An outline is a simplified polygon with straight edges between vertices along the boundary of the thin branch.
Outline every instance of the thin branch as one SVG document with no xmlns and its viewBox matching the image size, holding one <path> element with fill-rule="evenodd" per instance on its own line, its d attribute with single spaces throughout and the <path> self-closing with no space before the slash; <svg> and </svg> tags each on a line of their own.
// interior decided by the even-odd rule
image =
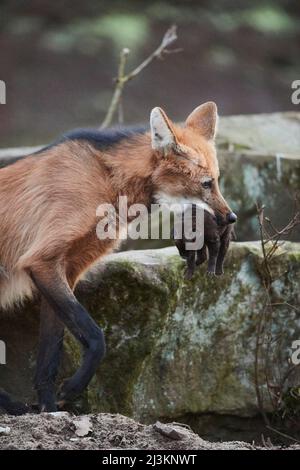
<svg viewBox="0 0 300 470">
<path fill-rule="evenodd" d="M 120 59 L 118 71 L 118 76 L 116 82 L 116 86 L 108 109 L 105 117 L 102 123 L 101 127 L 102 129 L 108 127 L 111 123 L 113 119 L 115 113 L 118 107 L 122 94 L 125 83 L 124 78 L 125 67 L 130 50 L 127 48 L 123 48 L 120 54 Z"/>
<path fill-rule="evenodd" d="M 261 244 L 263 256 L 263 262 L 264 266 L 267 276 L 267 286 L 272 280 L 272 278 L 269 266 L 267 262 L 266 263 L 267 257 L 267 255 L 265 247 L 266 243 L 265 244 L 264 229 L 264 206 L 259 207 L 257 204 L 258 219 L 259 223 L 260 237 Z"/>
<path fill-rule="evenodd" d="M 177 40 L 177 29 L 175 25 L 168 29 L 163 38 L 161 43 L 157 49 L 137 67 L 125 77 L 127 81 L 131 80 L 141 72 L 145 68 L 155 59 L 161 59 L 169 46 L 175 41 Z"/>
<path fill-rule="evenodd" d="M 259 358 L 265 348 L 264 367 L 264 372 L 269 398 L 273 406 L 274 412 L 280 411 L 280 407 L 282 402 L 285 384 L 288 378 L 295 366 L 289 368 L 282 378 L 278 367 L 280 380 L 276 379 L 270 382 L 269 375 L 276 376 L 275 371 L 270 368 L 271 346 L 278 341 L 279 334 L 275 340 L 271 333 L 274 310 L 276 306 L 284 305 L 296 310 L 298 309 L 287 301 L 279 302 L 272 302 L 272 291 L 273 277 L 270 263 L 277 251 L 284 242 L 282 238 L 290 235 L 292 231 L 300 222 L 299 200 L 295 195 L 294 204 L 294 212 L 292 217 L 285 227 L 279 230 L 273 224 L 271 220 L 264 216 L 264 206 L 257 205 L 257 213 L 259 226 L 260 238 L 263 259 L 261 265 L 263 269 L 263 281 L 265 292 L 265 302 L 261 313 L 258 319 L 256 339 L 254 366 L 254 383 L 256 392 L 258 407 L 265 423 L 267 428 L 288 439 L 298 442 L 298 440 L 272 427 L 269 419 L 264 410 L 263 403 L 263 398 L 259 381 Z M 268 228 L 265 227 L 267 222 Z"/>
<path fill-rule="evenodd" d="M 288 306 L 288 307 L 297 311 L 300 312 L 300 309 L 294 305 L 291 304 L 287 302 L 276 302 L 274 303 L 270 303 L 269 305 L 270 307 L 281 306 Z"/>
<path fill-rule="evenodd" d="M 261 346 L 261 341 L 260 343 L 261 335 L 261 329 L 263 325 L 263 316 L 261 316 L 259 320 L 259 323 L 257 328 L 257 332 L 255 350 L 254 373 L 254 384 L 256 393 L 258 408 L 260 412 L 266 426 L 270 424 L 270 422 L 266 413 L 264 409 L 264 406 L 263 397 L 260 390 L 259 379 L 259 354 Z"/>
<path fill-rule="evenodd" d="M 300 443 L 300 441 L 297 439 L 280 431 L 275 428 L 274 428 L 271 426 L 267 425 L 266 427 L 271 431 L 278 434 L 279 435 L 287 439 L 297 443 Z"/>
<path fill-rule="evenodd" d="M 105 117 L 100 128 L 103 129 L 109 127 L 119 106 L 125 84 L 134 78 L 146 68 L 153 60 L 162 58 L 164 54 L 179 52 L 179 50 L 169 50 L 167 49 L 171 44 L 177 40 L 176 26 L 174 25 L 168 29 L 163 38 L 161 43 L 155 51 L 151 54 L 139 65 L 129 73 L 125 74 L 125 69 L 128 56 L 130 52 L 129 48 L 124 48 L 121 52 L 115 89 L 108 109 Z"/>
<path fill-rule="evenodd" d="M 124 123 L 124 112 L 123 107 L 122 96 L 120 100 L 119 99 L 118 110 L 118 123 L 121 125 L 125 124 Z"/>
</svg>

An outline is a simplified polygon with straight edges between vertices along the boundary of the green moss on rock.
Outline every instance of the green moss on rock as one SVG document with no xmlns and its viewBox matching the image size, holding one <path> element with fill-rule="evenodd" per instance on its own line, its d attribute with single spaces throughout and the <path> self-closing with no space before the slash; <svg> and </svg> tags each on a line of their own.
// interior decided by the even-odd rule
<svg viewBox="0 0 300 470">
<path fill-rule="evenodd" d="M 265 301 L 261 267 L 262 257 L 259 242 L 232 243 L 226 260 L 224 277 L 207 277 L 204 265 L 200 267 L 191 281 L 184 280 L 185 263 L 178 256 L 175 248 L 120 253 L 108 256 L 105 261 L 95 268 L 79 286 L 77 295 L 95 319 L 104 328 L 107 344 L 107 354 L 81 403 L 85 411 L 118 412 L 146 421 L 207 413 L 252 416 L 258 413 L 254 383 L 254 360 L 257 326 Z M 271 334 L 280 338 L 280 354 L 274 350 L 271 358 L 277 370 L 285 374 L 293 340 L 300 338 L 300 324 L 299 309 L 288 306 L 287 302 L 293 306 L 299 306 L 299 244 L 286 242 L 272 262 L 272 270 L 275 274 L 272 289 L 272 300 L 278 304 L 271 326 Z M 32 360 L 22 355 L 23 350 L 35 349 L 37 341 L 37 303 L 27 306 L 22 315 L 35 320 L 28 327 L 34 335 L 34 341 L 30 334 L 24 335 L 17 317 L 1 318 L 1 331 L 5 332 L 7 344 L 13 342 L 15 349 L 15 372 L 17 377 L 19 365 L 23 370 L 29 370 L 32 374 L 21 375 L 17 389 L 32 397 L 32 379 L 34 364 Z M 78 366 L 80 359 L 80 348 L 68 334 L 65 343 L 65 364 L 63 375 L 67 376 Z M 2 379 L 1 386 L 10 389 L 11 371 L 5 373 L 1 366 Z M 271 407 L 266 390 L 262 385 L 265 411 L 270 411 Z M 259 367 L 259 381 L 264 384 L 264 363 L 260 358 Z M 25 338 L 23 344 L 19 346 L 15 339 L 16 333 Z M 300 386 L 295 378 L 293 387 Z"/>
</svg>

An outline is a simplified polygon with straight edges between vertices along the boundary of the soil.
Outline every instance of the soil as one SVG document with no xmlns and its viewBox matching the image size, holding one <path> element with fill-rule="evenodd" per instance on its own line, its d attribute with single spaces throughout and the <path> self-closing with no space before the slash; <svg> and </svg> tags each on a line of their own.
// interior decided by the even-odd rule
<svg viewBox="0 0 300 470">
<path fill-rule="evenodd" d="M 205 441 L 191 431 L 188 426 L 177 423 L 146 425 L 137 422 L 130 418 L 117 414 L 96 414 L 77 416 L 65 412 L 45 413 L 38 415 L 31 414 L 15 417 L 4 415 L 0 417 L 0 450 L 49 450 L 53 449 L 80 450 L 122 450 L 126 449 L 157 450 L 236 450 L 279 449 L 268 442 L 263 447 L 259 447 L 250 443 L 236 441 L 215 443 Z M 300 445 L 293 445 L 288 449 L 299 450 Z"/>
</svg>

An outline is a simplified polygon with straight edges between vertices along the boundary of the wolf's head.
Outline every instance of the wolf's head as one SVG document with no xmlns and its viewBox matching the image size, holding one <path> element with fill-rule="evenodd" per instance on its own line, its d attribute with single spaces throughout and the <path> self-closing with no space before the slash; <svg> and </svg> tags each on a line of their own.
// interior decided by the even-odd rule
<svg viewBox="0 0 300 470">
<path fill-rule="evenodd" d="M 236 216 L 231 210 L 220 191 L 218 182 L 219 178 L 219 169 L 215 145 L 215 139 L 218 117 L 216 103 L 208 102 L 197 107 L 187 118 L 183 126 L 176 125 L 170 120 L 162 109 L 157 107 L 152 110 L 150 118 L 152 148 L 156 154 L 158 162 L 153 175 L 153 180 L 155 187 L 155 200 L 160 203 L 194 203 L 215 215 L 217 222 L 221 225 L 236 222 Z"/>
</svg>

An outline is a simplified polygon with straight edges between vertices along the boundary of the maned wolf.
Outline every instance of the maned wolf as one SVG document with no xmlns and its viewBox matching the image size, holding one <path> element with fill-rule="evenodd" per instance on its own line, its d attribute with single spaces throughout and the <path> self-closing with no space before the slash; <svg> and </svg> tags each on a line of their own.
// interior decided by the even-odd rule
<svg viewBox="0 0 300 470">
<path fill-rule="evenodd" d="M 73 291 L 80 278 L 95 262 L 118 246 L 118 240 L 102 240 L 97 237 L 96 228 L 98 221 L 97 206 L 110 202 L 118 211 L 118 200 L 121 195 L 127 196 L 129 206 L 137 202 L 149 207 L 152 203 L 184 201 L 195 203 L 215 215 L 217 222 L 221 224 L 231 224 L 237 219 L 220 193 L 218 184 L 219 170 L 214 141 L 217 123 L 217 107 L 212 101 L 195 108 L 182 126 L 173 124 L 162 109 L 157 107 L 152 110 L 150 120 L 150 131 L 143 129 L 129 129 L 98 131 L 85 130 L 73 131 L 39 152 L 0 170 L 0 264 L 4 273 L 0 279 L 0 308 L 5 309 L 32 296 L 36 290 L 41 294 L 41 319 L 39 347 L 35 383 L 41 411 L 54 411 L 65 402 L 83 391 L 89 383 L 105 353 L 105 344 L 103 332 L 75 297 Z M 55 382 L 59 366 L 65 326 L 83 347 L 82 364 L 75 374 L 63 383 L 56 399 Z M 16 406 L 4 391 L 0 397 L 0 406 L 10 412 L 26 412 L 26 407 Z"/>
</svg>

